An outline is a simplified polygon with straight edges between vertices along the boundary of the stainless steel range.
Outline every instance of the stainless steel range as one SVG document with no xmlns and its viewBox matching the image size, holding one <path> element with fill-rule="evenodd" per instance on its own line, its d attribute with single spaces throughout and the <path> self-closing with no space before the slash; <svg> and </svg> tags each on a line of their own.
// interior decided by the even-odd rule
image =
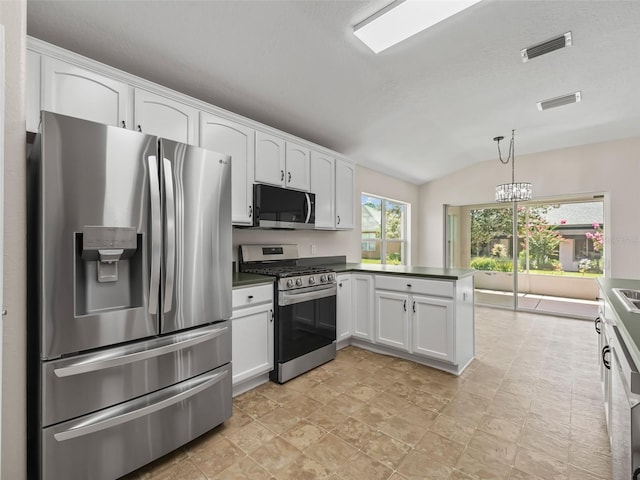
<svg viewBox="0 0 640 480">
<path fill-rule="evenodd" d="M 334 272 L 324 267 L 298 265 L 298 245 L 242 245 L 240 249 L 240 270 L 244 272 L 275 276 L 278 280 L 275 284 L 274 298 L 276 299 L 274 362 L 275 366 L 269 377 L 274 381 L 283 383 L 295 377 L 335 358 L 336 352 L 336 277 Z"/>
</svg>

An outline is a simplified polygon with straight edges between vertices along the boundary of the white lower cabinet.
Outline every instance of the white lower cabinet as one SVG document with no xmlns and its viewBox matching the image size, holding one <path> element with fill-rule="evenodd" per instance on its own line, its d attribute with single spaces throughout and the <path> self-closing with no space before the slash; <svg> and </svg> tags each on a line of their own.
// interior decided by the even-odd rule
<svg viewBox="0 0 640 480">
<path fill-rule="evenodd" d="M 375 339 L 376 343 L 396 348 L 404 351 L 408 351 L 409 341 L 408 337 L 409 321 L 408 308 L 409 296 L 405 294 L 395 292 L 380 290 L 375 291 L 375 316 L 376 334 Z"/>
<path fill-rule="evenodd" d="M 352 290 L 353 310 L 352 333 L 353 337 L 373 342 L 374 340 L 374 312 L 373 275 L 359 274 L 354 273 L 352 276 Z"/>
<path fill-rule="evenodd" d="M 273 369 L 274 361 L 273 284 L 263 285 L 233 289 L 233 315 L 231 319 L 232 329 L 232 382 L 235 395 L 268 381 L 268 372 Z"/>
<path fill-rule="evenodd" d="M 412 327 L 412 353 L 423 355 L 443 361 L 452 362 L 454 349 L 454 304 L 453 299 L 422 296 L 413 296 L 411 301 Z"/>
<path fill-rule="evenodd" d="M 336 313 L 336 337 L 338 349 L 348 345 L 349 339 L 352 334 L 353 300 L 352 299 L 352 274 L 342 274 L 337 276 Z"/>
</svg>

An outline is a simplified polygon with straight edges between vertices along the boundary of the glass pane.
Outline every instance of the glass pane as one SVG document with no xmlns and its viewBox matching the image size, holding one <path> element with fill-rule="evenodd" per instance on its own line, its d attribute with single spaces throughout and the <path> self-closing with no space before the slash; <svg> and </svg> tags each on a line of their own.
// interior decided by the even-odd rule
<svg viewBox="0 0 640 480">
<path fill-rule="evenodd" d="M 379 240 L 367 240 L 363 239 L 361 242 L 361 263 L 368 263 L 381 264 L 381 250 L 382 242 Z"/>
<path fill-rule="evenodd" d="M 405 265 L 405 241 L 388 241 L 386 245 L 386 264 L 393 265 Z"/>
<path fill-rule="evenodd" d="M 362 223 L 361 230 L 363 239 L 375 238 L 380 239 L 382 234 L 382 200 L 378 198 L 362 195 L 361 199 L 362 211 Z"/>
<path fill-rule="evenodd" d="M 385 203 L 385 215 L 386 239 L 404 239 L 406 210 L 406 205 L 386 200 Z"/>
</svg>

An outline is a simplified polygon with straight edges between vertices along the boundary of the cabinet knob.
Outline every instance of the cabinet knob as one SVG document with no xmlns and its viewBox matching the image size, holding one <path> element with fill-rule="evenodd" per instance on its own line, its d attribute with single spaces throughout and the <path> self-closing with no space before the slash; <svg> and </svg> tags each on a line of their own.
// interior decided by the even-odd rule
<svg viewBox="0 0 640 480">
<path fill-rule="evenodd" d="M 412 284 L 406 284 L 407 287 L 410 288 L 412 287 Z"/>
<path fill-rule="evenodd" d="M 137 128 L 138 132 L 142 132 L 141 125 L 138 125 Z"/>
<path fill-rule="evenodd" d="M 125 121 L 122 121 L 122 128 L 126 128 L 126 124 Z"/>
<path fill-rule="evenodd" d="M 252 300 L 254 298 L 253 295 L 248 295 L 248 300 Z"/>
<path fill-rule="evenodd" d="M 339 287 L 342 287 L 342 283 L 339 283 Z"/>
</svg>

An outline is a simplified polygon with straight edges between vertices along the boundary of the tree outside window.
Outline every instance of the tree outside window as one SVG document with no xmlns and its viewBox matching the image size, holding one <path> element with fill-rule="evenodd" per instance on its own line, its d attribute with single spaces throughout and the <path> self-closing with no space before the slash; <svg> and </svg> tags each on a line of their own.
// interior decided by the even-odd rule
<svg viewBox="0 0 640 480">
<path fill-rule="evenodd" d="M 361 262 L 368 263 L 402 265 L 406 264 L 406 249 L 407 215 L 408 205 L 404 203 L 363 193 L 361 198 L 362 212 Z"/>
</svg>

